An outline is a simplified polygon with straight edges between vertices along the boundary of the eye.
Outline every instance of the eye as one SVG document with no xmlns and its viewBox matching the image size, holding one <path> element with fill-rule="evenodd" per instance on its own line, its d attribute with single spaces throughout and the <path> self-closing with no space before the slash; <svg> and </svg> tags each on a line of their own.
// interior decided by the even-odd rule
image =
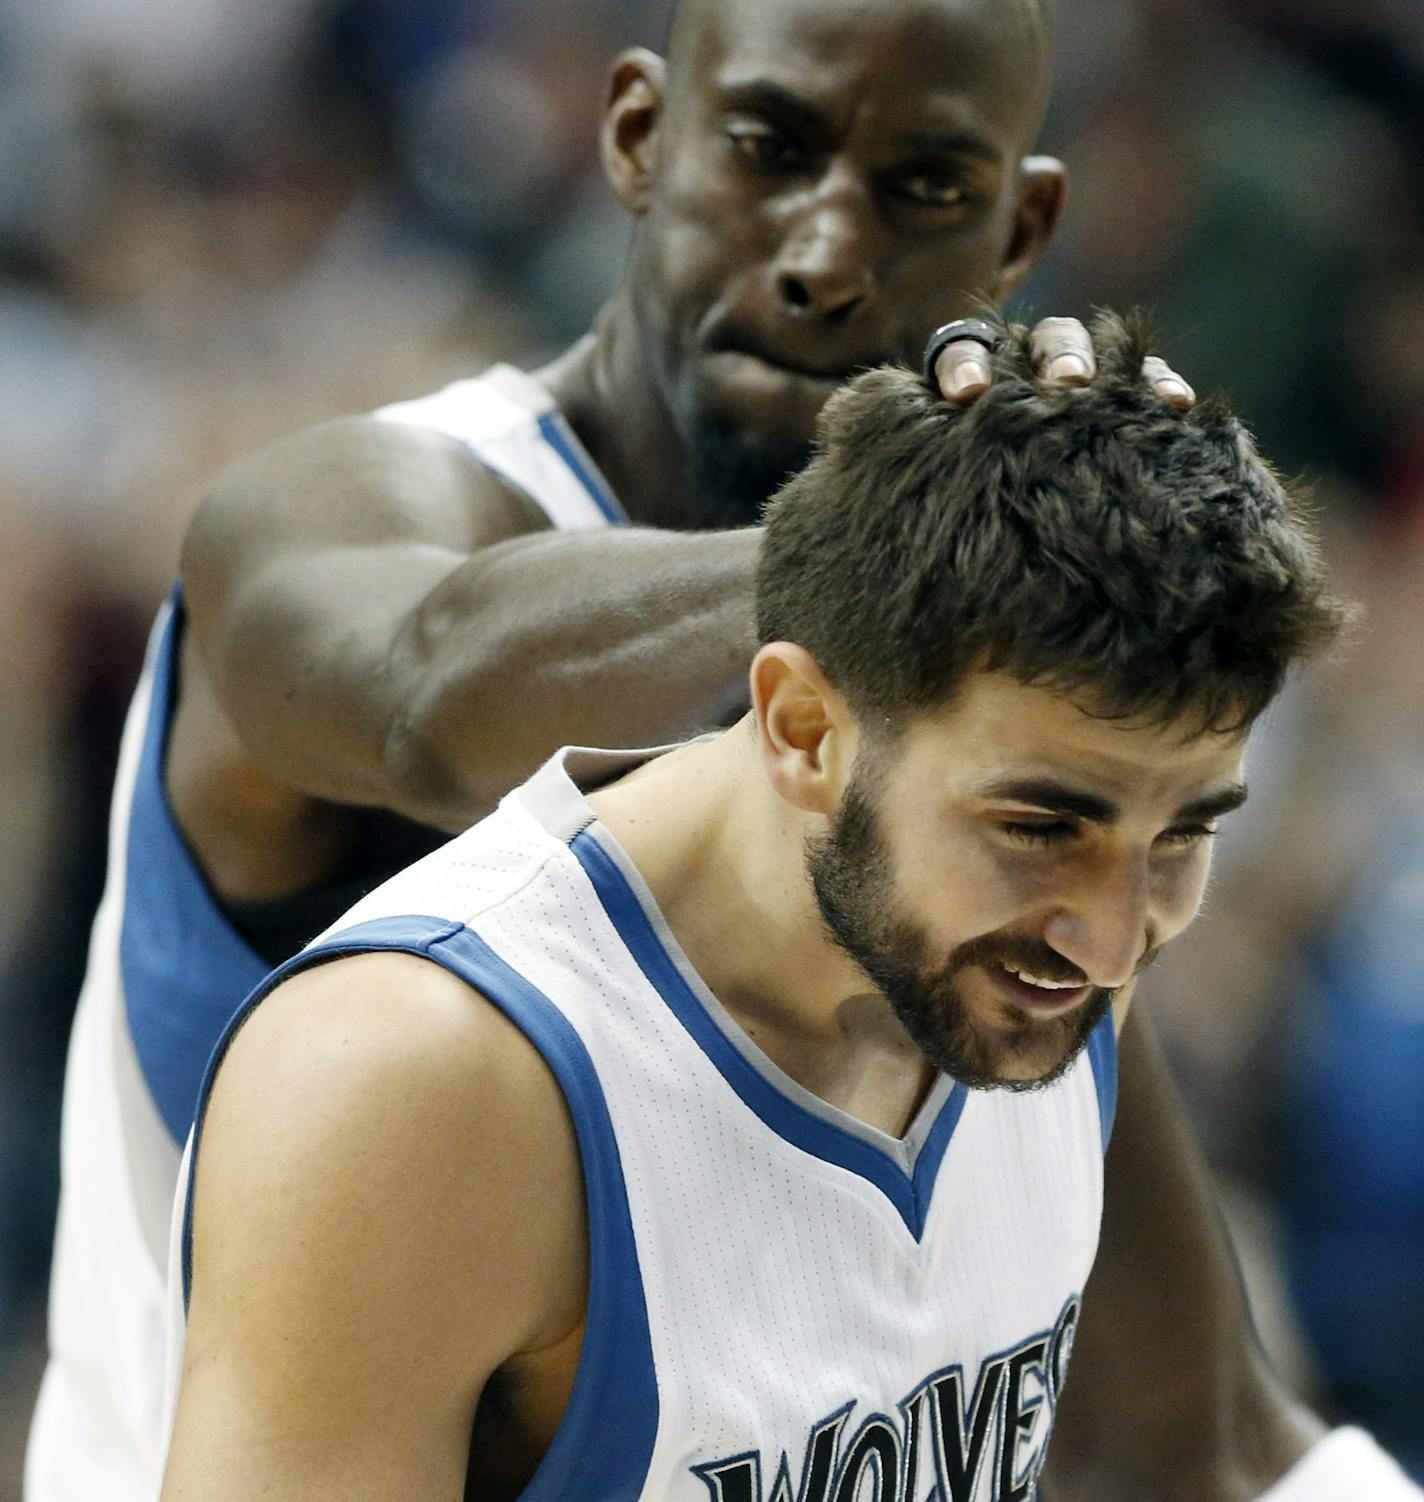
<svg viewBox="0 0 1424 1502">
<path fill-rule="evenodd" d="M 1041 847 L 1062 843 L 1074 837 L 1077 832 L 1077 826 L 1064 820 L 1028 822 L 1015 821 L 1003 823 L 1002 828 L 1011 838 L 1026 845 Z"/>
<path fill-rule="evenodd" d="M 974 201 L 974 194 L 959 174 L 947 168 L 919 167 L 900 172 L 891 181 L 891 191 L 897 196 L 915 205 L 935 209 L 967 209 Z"/>
<path fill-rule="evenodd" d="M 1216 825 L 1191 825 L 1165 831 L 1158 839 L 1170 846 L 1181 849 L 1187 849 L 1213 838 L 1219 832 Z"/>
<path fill-rule="evenodd" d="M 764 124 L 744 123 L 728 127 L 726 137 L 736 152 L 750 164 L 760 170 L 769 172 L 788 171 L 800 166 L 804 160 L 804 152 L 790 137 Z"/>
</svg>

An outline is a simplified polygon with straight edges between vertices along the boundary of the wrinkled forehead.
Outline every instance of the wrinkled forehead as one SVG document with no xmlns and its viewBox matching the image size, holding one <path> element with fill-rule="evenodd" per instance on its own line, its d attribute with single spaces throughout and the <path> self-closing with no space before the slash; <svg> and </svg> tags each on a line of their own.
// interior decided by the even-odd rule
<svg viewBox="0 0 1424 1502">
<path fill-rule="evenodd" d="M 698 94 L 764 80 L 805 99 L 831 119 L 880 100 L 944 116 L 945 126 L 964 124 L 968 116 L 1026 150 L 1039 123 L 1046 95 L 1051 49 L 1050 28 L 1036 0 L 773 0 L 682 0 L 671 42 L 671 89 Z"/>
</svg>

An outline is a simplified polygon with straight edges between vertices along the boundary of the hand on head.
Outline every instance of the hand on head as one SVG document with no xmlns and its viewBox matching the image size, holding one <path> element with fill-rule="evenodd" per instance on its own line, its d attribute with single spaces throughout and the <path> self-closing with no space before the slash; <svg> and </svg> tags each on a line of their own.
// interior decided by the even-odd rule
<svg viewBox="0 0 1424 1502">
<path fill-rule="evenodd" d="M 1089 329 L 1078 319 L 1057 317 L 1040 320 L 1031 333 L 1042 380 L 1082 386 L 1092 381 L 1097 372 L 1097 356 Z M 973 335 L 946 341 L 933 358 L 934 375 L 945 398 L 962 406 L 970 404 L 987 390 L 992 381 L 992 367 L 984 341 Z M 1142 377 L 1165 403 L 1186 410 L 1197 400 L 1191 386 L 1160 357 L 1150 356 L 1143 361 Z"/>
</svg>

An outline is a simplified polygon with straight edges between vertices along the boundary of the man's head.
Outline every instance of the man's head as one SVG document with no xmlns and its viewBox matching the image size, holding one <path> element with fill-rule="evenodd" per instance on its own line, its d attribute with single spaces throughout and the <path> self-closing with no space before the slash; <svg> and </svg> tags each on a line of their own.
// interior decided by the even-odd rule
<svg viewBox="0 0 1424 1502">
<path fill-rule="evenodd" d="M 1141 384 L 1142 336 L 1104 318 L 1095 333 L 1101 372 L 1088 389 L 1039 387 L 1021 334 L 999 354 L 993 388 L 968 412 L 944 403 L 913 375 L 889 368 L 857 378 L 826 406 L 817 457 L 768 508 L 752 686 L 763 760 L 776 792 L 811 817 L 807 872 L 829 932 L 894 1005 L 908 1032 L 936 1064 L 972 1084 L 1035 1084 L 1062 1071 L 1119 989 L 1195 916 L 1205 886 L 1214 821 L 1242 799 L 1241 764 L 1246 733 L 1295 663 L 1328 643 L 1343 620 L 1297 508 L 1221 402 L 1170 410 Z"/>
<path fill-rule="evenodd" d="M 604 163 L 615 189 L 637 220 L 625 291 L 641 358 L 688 451 L 697 497 L 709 524 L 754 520 L 769 492 L 806 460 L 820 405 L 852 371 L 891 360 L 914 361 L 935 324 L 966 310 L 974 293 L 1002 299 L 1021 282 L 1053 232 L 1064 194 L 1063 168 L 1047 158 L 1026 158 L 1044 110 L 1050 57 L 1050 21 L 1038 0 L 681 0 L 665 61 L 645 52 L 626 53 L 616 66 L 603 134 Z"/>
</svg>

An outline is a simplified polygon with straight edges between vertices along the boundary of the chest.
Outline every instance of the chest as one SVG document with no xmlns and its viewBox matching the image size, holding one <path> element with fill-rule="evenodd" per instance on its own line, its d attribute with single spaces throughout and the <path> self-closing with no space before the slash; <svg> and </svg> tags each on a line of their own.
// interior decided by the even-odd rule
<svg viewBox="0 0 1424 1502">
<path fill-rule="evenodd" d="M 516 1386 L 500 1444 L 524 1456 L 525 1489 L 487 1492 L 533 1502 L 597 1495 L 668 1502 L 912 1502 L 1016 1502 L 1028 1486 L 1044 1452 L 1099 1229 L 1107 1074 L 1084 1056 L 1055 1087 L 1037 1093 L 971 1092 L 941 1080 L 900 1140 L 852 1119 L 789 1078 L 723 1019 L 627 892 L 616 887 L 594 904 L 576 884 L 548 882 L 548 892 L 526 882 L 519 903 L 486 931 L 505 971 L 469 952 L 470 979 L 536 1038 L 559 1082 L 578 1134 L 584 1180 L 589 1290 L 577 1367 Z M 608 872 L 590 852 L 594 877 Z"/>
<path fill-rule="evenodd" d="M 623 1156 L 634 1237 L 628 1262 L 595 1231 L 589 1246 L 594 1317 L 561 1347 L 499 1373 L 476 1421 L 467 1498 L 493 1502 L 545 1496 L 531 1481 L 558 1438 L 579 1433 L 600 1466 L 617 1468 L 636 1453 L 635 1496 L 653 1502 L 869 1502 L 1005 1502 L 1024 1496 L 1045 1455 L 1095 1246 L 1101 1193 L 1101 1160 L 1073 1150 L 1058 1110 L 1007 1110 L 1009 1097 L 971 1096 L 931 1180 L 917 1236 L 878 1186 L 803 1152 L 789 1158 L 759 1133 L 748 1133 L 714 1176 L 700 1171 L 690 1133 L 668 1145 L 661 1175 L 635 1148 Z M 613 1372 L 624 1385 L 615 1402 L 604 1403 L 597 1385 Z"/>
</svg>

